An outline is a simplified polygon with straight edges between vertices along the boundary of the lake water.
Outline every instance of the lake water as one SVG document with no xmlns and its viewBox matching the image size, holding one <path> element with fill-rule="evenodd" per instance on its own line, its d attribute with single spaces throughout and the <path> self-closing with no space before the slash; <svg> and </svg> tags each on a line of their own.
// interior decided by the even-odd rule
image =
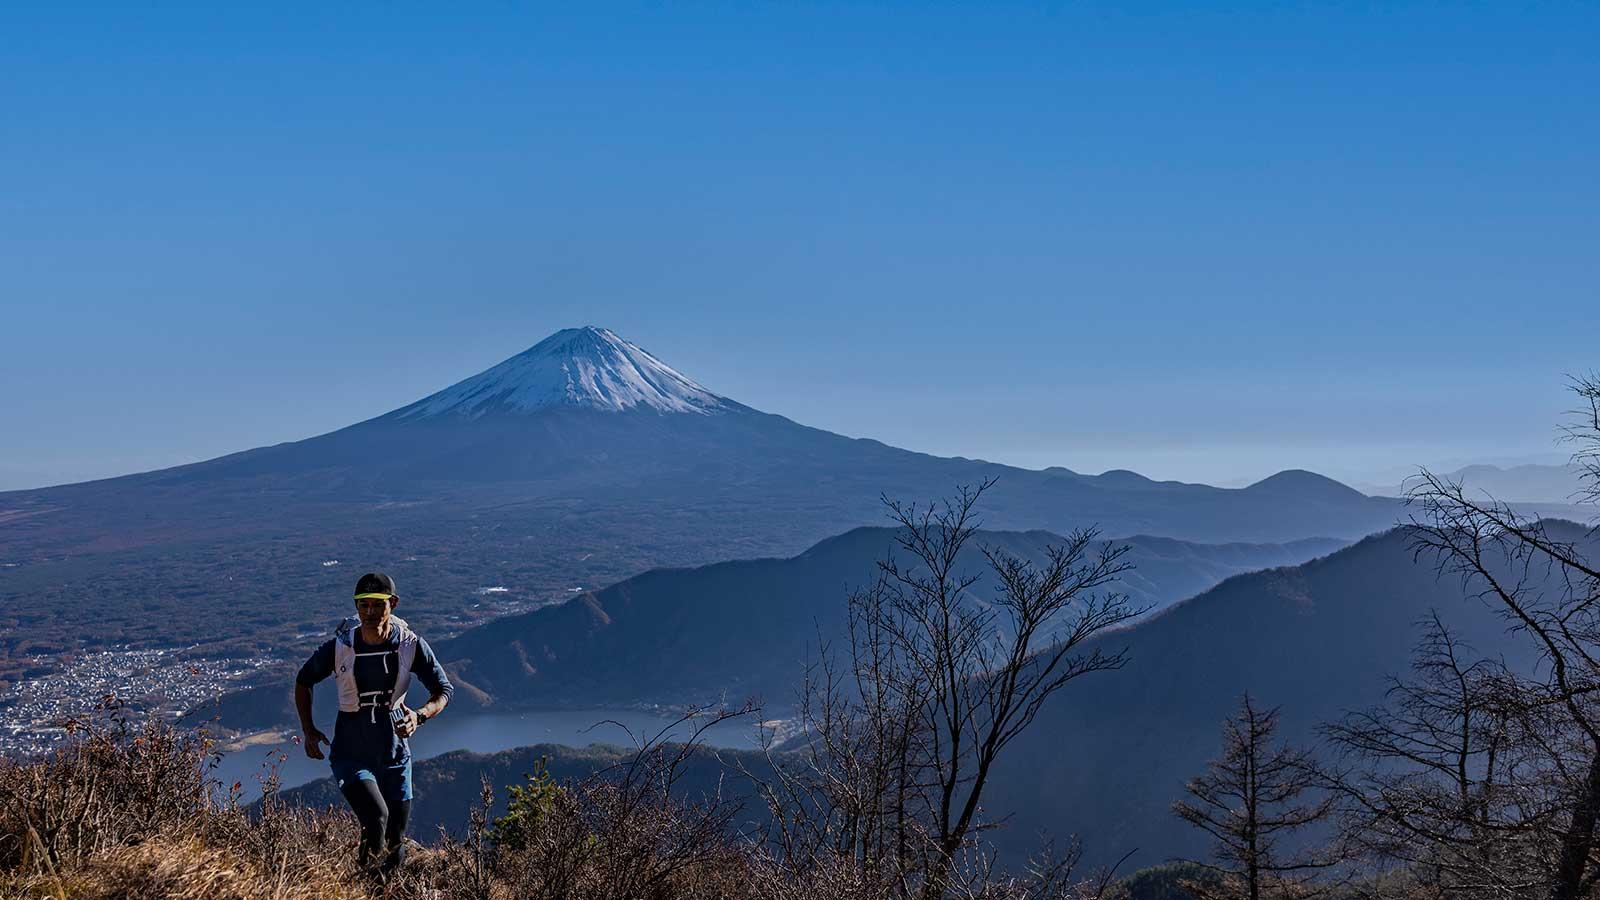
<svg viewBox="0 0 1600 900">
<path fill-rule="evenodd" d="M 634 737 L 651 737 L 677 720 L 675 716 L 645 712 L 595 709 L 459 715 L 444 714 L 423 726 L 410 742 L 414 761 L 457 750 L 489 753 L 533 744 L 550 743 L 581 747 L 594 743 L 607 743 L 627 747 L 637 743 L 620 727 L 605 720 L 615 720 L 633 731 Z M 328 761 L 307 759 L 301 746 L 286 742 L 250 746 L 225 754 L 212 775 L 226 788 L 240 781 L 247 801 L 259 796 L 259 783 L 267 765 L 287 756 L 278 766 L 283 788 L 298 786 L 330 775 Z M 755 716 L 747 716 L 711 727 L 701 738 L 710 746 L 730 748 L 754 748 L 759 746 Z M 688 736 L 689 727 L 681 725 L 670 734 L 680 739 Z M 332 722 L 321 723 L 326 733 L 332 733 Z"/>
</svg>

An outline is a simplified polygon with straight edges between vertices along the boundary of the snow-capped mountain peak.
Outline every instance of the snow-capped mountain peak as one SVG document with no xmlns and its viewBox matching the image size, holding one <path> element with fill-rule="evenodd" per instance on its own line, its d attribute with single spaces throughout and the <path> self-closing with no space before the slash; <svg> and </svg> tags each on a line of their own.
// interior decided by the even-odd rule
<svg viewBox="0 0 1600 900">
<path fill-rule="evenodd" d="M 393 413 L 397 419 L 410 420 L 448 416 L 475 418 L 497 412 L 532 412 L 545 409 L 580 407 L 607 411 L 650 410 L 666 413 L 710 414 L 730 408 L 732 402 L 714 394 L 609 329 L 589 326 L 560 330 L 529 349 L 493 367 Z"/>
</svg>

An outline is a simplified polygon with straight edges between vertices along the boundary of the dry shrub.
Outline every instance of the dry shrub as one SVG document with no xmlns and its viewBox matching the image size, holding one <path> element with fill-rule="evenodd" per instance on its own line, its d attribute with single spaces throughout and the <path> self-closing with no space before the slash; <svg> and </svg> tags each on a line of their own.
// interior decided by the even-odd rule
<svg viewBox="0 0 1600 900">
<path fill-rule="evenodd" d="M 157 719 L 133 727 L 114 702 L 107 702 L 93 719 L 73 723 L 73 739 L 46 756 L 28 761 L 0 760 L 0 897 L 255 897 L 278 898 L 366 896 L 351 859 L 357 831 L 351 815 L 286 808 L 277 801 L 270 776 L 264 802 L 254 810 L 241 807 L 234 795 L 218 802 L 206 774 L 212 743 L 201 734 L 180 731 Z"/>
<path fill-rule="evenodd" d="M 74 739 L 40 760 L 23 762 L 0 760 L 0 872 L 21 869 L 48 870 L 72 865 L 92 853 L 138 843 L 152 836 L 186 828 L 209 808 L 210 801 L 202 764 L 211 746 L 201 735 L 181 732 L 155 719 L 134 730 L 117 712 L 113 699 L 102 709 L 109 714 L 91 721 L 73 723 Z"/>
<path fill-rule="evenodd" d="M 880 867 L 871 870 L 858 859 L 829 854 L 820 854 L 801 869 L 773 860 L 754 868 L 746 896 L 763 900 L 879 900 L 896 896 L 893 877 Z"/>
<path fill-rule="evenodd" d="M 517 897 L 532 900 L 721 900 L 749 895 L 748 847 L 729 833 L 726 822 L 733 808 L 716 798 L 694 803 L 672 796 L 669 769 L 682 762 L 666 758 L 678 750 L 668 747 L 639 768 L 623 773 L 612 772 L 568 785 L 546 785 L 536 797 L 510 805 L 515 827 L 491 829 L 487 811 L 492 804 L 492 788 L 485 784 L 482 806 L 474 812 L 465 841 L 444 840 L 438 851 L 440 873 L 436 883 L 456 896 L 494 900 Z"/>
<path fill-rule="evenodd" d="M 364 882 L 355 864 L 354 849 L 360 836 L 354 817 L 344 811 L 318 811 L 286 807 L 270 792 L 259 807 L 247 811 L 232 805 L 211 811 L 196 828 L 209 846 L 228 848 L 229 853 L 248 861 L 255 872 L 260 896 L 298 898 L 299 886 L 307 884 L 359 886 Z M 365 896 L 353 886 L 350 893 L 329 892 L 328 896 Z"/>
<path fill-rule="evenodd" d="M 742 892 L 731 895 L 750 900 L 896 900 L 903 898 L 934 898 L 954 900 L 1108 900 L 1117 896 L 1112 870 L 1100 869 L 1084 873 L 1081 866 L 1081 845 L 1076 840 L 1060 848 L 1049 842 L 1031 861 L 1024 872 L 1013 875 L 996 871 L 994 855 L 976 852 L 962 854 L 953 867 L 953 876 L 941 889 L 908 881 L 892 864 L 872 863 L 855 856 L 827 852 L 818 854 L 800 865 L 766 853 L 751 869 L 748 881 Z"/>
</svg>

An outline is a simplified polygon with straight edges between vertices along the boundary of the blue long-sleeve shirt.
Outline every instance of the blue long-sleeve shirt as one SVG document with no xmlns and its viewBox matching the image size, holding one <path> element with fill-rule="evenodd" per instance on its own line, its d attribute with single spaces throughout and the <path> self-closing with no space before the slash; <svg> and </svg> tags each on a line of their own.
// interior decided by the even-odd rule
<svg viewBox="0 0 1600 900">
<path fill-rule="evenodd" d="M 352 762 L 373 766 L 398 766 L 410 759 L 409 742 L 397 736 L 387 715 L 381 713 L 374 717 L 366 710 L 351 712 L 340 710 L 336 721 L 329 762 Z M 388 665 L 382 655 L 356 655 L 353 666 L 359 692 L 392 691 L 399 674 L 397 666 Z M 434 695 L 452 695 L 453 687 L 427 641 L 419 637 L 411 666 L 412 676 Z M 309 688 L 333 674 L 335 663 L 335 638 L 321 645 L 304 663 L 297 676 L 297 682 Z M 399 651 L 398 630 L 393 628 L 387 641 L 376 645 L 367 644 L 357 628 L 352 636 L 357 654 Z"/>
</svg>

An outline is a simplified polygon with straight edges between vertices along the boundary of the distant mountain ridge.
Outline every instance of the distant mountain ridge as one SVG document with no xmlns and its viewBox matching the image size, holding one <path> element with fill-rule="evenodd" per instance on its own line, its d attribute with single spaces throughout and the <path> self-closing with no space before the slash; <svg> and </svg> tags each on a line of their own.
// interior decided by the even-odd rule
<svg viewBox="0 0 1600 900">
<path fill-rule="evenodd" d="M 436 651 L 459 683 L 498 705 L 599 705 L 634 702 L 710 702 L 720 695 L 757 696 L 780 707 L 791 701 L 807 660 L 814 661 L 819 643 L 838 646 L 845 636 L 846 599 L 850 591 L 872 582 L 876 561 L 894 553 L 896 529 L 867 526 L 827 539 L 792 558 L 731 561 L 696 568 L 654 570 L 557 606 L 503 618 L 437 644 Z M 1284 545 L 1240 544 L 1206 545 L 1146 535 L 1108 542 L 1130 548 L 1126 560 L 1134 566 L 1114 587 L 1129 596 L 1130 606 L 1155 612 L 1242 572 L 1300 563 L 1339 549 L 1345 541 L 1313 538 Z M 1040 564 L 1065 539 L 1052 533 L 979 531 L 958 570 L 979 575 L 987 570 L 977 547 L 991 547 Z M 978 594 L 992 587 L 981 580 Z"/>
<path fill-rule="evenodd" d="M 1443 474 L 1444 478 L 1462 483 L 1473 494 L 1485 494 L 1507 502 L 1554 504 L 1574 504 L 1585 487 L 1580 468 L 1571 464 L 1561 465 L 1525 464 L 1505 467 L 1489 464 L 1473 464 Z M 1408 484 L 1400 483 L 1391 485 L 1363 485 L 1363 491 L 1374 496 L 1403 496 Z"/>
</svg>

